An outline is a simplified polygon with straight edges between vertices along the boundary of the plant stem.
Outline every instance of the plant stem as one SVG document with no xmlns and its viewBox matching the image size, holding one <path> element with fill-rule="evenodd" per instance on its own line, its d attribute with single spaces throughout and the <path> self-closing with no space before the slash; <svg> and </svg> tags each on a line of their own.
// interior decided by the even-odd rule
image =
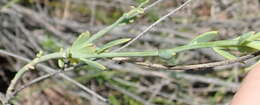
<svg viewBox="0 0 260 105">
<path fill-rule="evenodd" d="M 54 53 L 39 57 L 36 58 L 22 68 L 17 72 L 15 76 L 12 80 L 11 83 L 8 88 L 6 93 L 7 97 L 15 90 L 15 87 L 19 80 L 23 75 L 26 72 L 31 69 L 32 69 L 36 68 L 34 66 L 39 63 L 42 62 L 52 59 L 62 58 L 63 57 L 63 53 L 59 52 L 58 53 Z"/>
<path fill-rule="evenodd" d="M 130 12 L 124 14 L 115 22 L 109 26 L 105 28 L 98 32 L 88 39 L 89 40 L 84 43 L 91 43 L 99 38 L 103 36 L 108 32 L 112 30 L 116 27 L 122 23 L 124 23 L 124 21 L 133 19 L 133 18 L 139 14 L 141 14 L 141 13 L 134 10 L 133 10 L 129 11 Z M 142 8 L 143 5 L 147 3 L 148 2 L 145 2 L 141 4 L 141 6 L 140 4 L 138 8 Z"/>
<path fill-rule="evenodd" d="M 221 41 L 206 42 L 202 42 L 195 44 L 190 44 L 182 46 L 176 47 L 177 48 L 167 49 L 172 52 L 177 52 L 175 53 L 180 52 L 187 50 L 202 48 L 217 47 L 227 47 L 234 46 L 238 46 L 238 40 L 219 40 Z"/>
<path fill-rule="evenodd" d="M 185 45 L 170 49 L 165 49 L 163 50 L 167 50 L 173 53 L 174 52 L 176 53 L 188 50 L 200 48 L 218 47 L 225 47 L 236 46 L 238 45 L 238 41 L 236 40 L 225 40 L 221 41 L 207 42 L 203 42 L 196 44 Z M 121 57 L 135 57 L 152 56 L 157 56 L 159 55 L 159 51 L 157 50 L 155 50 L 153 51 L 134 52 L 125 52 L 105 53 L 90 55 L 86 56 L 86 58 L 104 58 Z"/>
<path fill-rule="evenodd" d="M 115 22 L 111 25 L 105 28 L 98 32 L 88 39 L 89 40 L 84 43 L 91 43 L 97 39 L 105 35 L 105 34 L 113 29 L 123 22 L 127 17 L 125 14 L 123 15 Z"/>
<path fill-rule="evenodd" d="M 105 58 L 120 57 L 137 57 L 152 56 L 156 56 L 158 55 L 158 51 L 145 51 L 141 52 L 121 52 L 115 53 L 117 52 L 113 53 L 107 53 L 95 54 L 86 56 L 86 58 Z"/>
<path fill-rule="evenodd" d="M 21 69 L 18 72 L 15 76 L 7 90 L 7 96 L 9 95 L 14 91 L 15 87 L 19 80 L 25 72 L 31 69 L 34 69 L 34 66 L 38 63 L 52 59 L 63 58 L 63 52 L 56 52 L 58 53 L 54 53 L 39 57 L 36 58 L 31 62 L 26 65 Z M 188 50 L 200 48 L 217 47 L 223 47 L 238 46 L 238 41 L 236 40 L 224 40 L 220 41 L 208 42 L 203 42 L 196 44 L 191 44 L 185 45 L 178 47 L 170 49 L 163 49 L 165 50 L 176 53 Z M 122 57 L 135 57 L 154 56 L 159 56 L 159 52 L 158 50 L 154 50 L 154 51 L 133 52 L 126 52 L 110 53 L 92 54 L 88 55 L 84 58 L 103 58 Z M 105 33 L 104 31 L 103 33 Z"/>
</svg>

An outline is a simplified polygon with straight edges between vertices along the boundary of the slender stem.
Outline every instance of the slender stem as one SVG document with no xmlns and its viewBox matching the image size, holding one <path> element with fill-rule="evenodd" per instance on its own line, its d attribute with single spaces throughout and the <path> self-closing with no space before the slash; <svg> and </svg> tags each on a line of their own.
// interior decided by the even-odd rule
<svg viewBox="0 0 260 105">
<path fill-rule="evenodd" d="M 12 94 L 12 93 L 15 89 L 15 87 L 19 80 L 25 72 L 29 70 L 34 68 L 34 66 L 38 63 L 52 59 L 62 58 L 63 56 L 63 52 L 56 52 L 58 53 L 54 53 L 39 57 L 36 58 L 32 61 L 26 65 L 21 69 L 18 72 L 15 76 L 7 90 L 7 97 Z M 196 44 L 190 44 L 174 48 L 170 49 L 165 49 L 165 50 L 176 53 L 188 50 L 200 48 L 215 47 L 221 47 L 238 46 L 238 41 L 236 40 L 224 40 L 222 41 L 207 42 L 203 42 Z M 115 52 L 110 53 L 92 54 L 86 56 L 85 58 L 103 58 L 120 57 L 124 57 L 129 56 L 127 57 L 132 57 L 137 56 L 135 57 L 153 56 L 157 56 L 159 55 L 159 51 L 158 50 L 154 50 L 154 51 L 133 52 L 123 52 L 113 53 Z"/>
<path fill-rule="evenodd" d="M 123 22 L 127 17 L 125 14 L 122 16 L 115 22 L 111 25 L 109 26 L 104 29 L 103 29 L 95 34 L 86 41 L 86 43 L 91 43 L 97 39 L 105 35 L 105 34 L 113 29 Z"/>
<path fill-rule="evenodd" d="M 227 46 L 225 47 L 232 46 L 236 46 L 238 45 L 238 41 L 234 40 L 224 40 L 222 41 L 207 42 L 203 42 L 196 44 L 185 45 L 170 49 L 164 49 L 171 52 L 175 52 L 176 53 L 188 50 L 200 48 L 219 47 L 222 47 Z M 91 55 L 87 55 L 86 58 L 103 58 L 120 57 L 135 57 L 152 56 L 157 56 L 159 55 L 159 51 L 157 50 L 155 50 L 153 51 L 134 52 L 116 52 L 104 53 Z"/>
<path fill-rule="evenodd" d="M 175 53 L 180 52 L 187 50 L 202 48 L 217 47 L 224 47 L 224 46 L 228 47 L 233 46 L 237 46 L 238 44 L 238 40 L 220 40 L 222 41 L 207 42 L 201 42 L 197 44 L 190 44 L 182 46 L 176 47 L 177 48 L 167 49 L 171 51 L 172 52 L 177 52 Z"/>
<path fill-rule="evenodd" d="M 12 96 L 14 96 L 18 94 L 19 92 L 28 87 L 39 82 L 44 80 L 59 73 L 63 72 L 64 71 L 60 70 L 59 71 L 48 74 L 37 78 L 29 82 L 15 90 L 12 94 Z"/>
<path fill-rule="evenodd" d="M 171 70 L 200 70 L 204 68 L 209 68 L 219 66 L 233 64 L 238 62 L 242 62 L 259 56 L 260 55 L 260 51 L 256 51 L 258 52 L 255 52 L 251 54 L 239 57 L 235 59 L 221 61 L 208 63 L 198 64 L 189 65 L 179 66 L 167 66 L 159 64 L 155 64 L 143 62 L 135 62 L 136 64 L 149 67 L 150 68 L 162 69 Z"/>
<path fill-rule="evenodd" d="M 8 88 L 6 94 L 7 96 L 11 95 L 11 94 L 15 89 L 15 87 L 19 80 L 23 75 L 23 74 L 29 70 L 34 68 L 35 65 L 41 62 L 46 61 L 52 59 L 62 58 L 63 57 L 63 53 L 57 52 L 59 53 L 54 53 L 39 57 L 36 58 L 22 68 L 17 72 L 15 76 L 11 82 L 11 83 Z"/>
<path fill-rule="evenodd" d="M 115 22 L 109 26 L 105 28 L 98 32 L 88 39 L 89 40 L 84 43 L 91 43 L 97 39 L 103 36 L 107 33 L 109 32 L 122 23 L 124 23 L 125 19 L 126 20 L 132 19 L 139 14 L 141 13 L 134 10 L 132 10 L 130 11 L 129 12 L 124 14 Z M 142 3 L 142 4 L 137 7 L 139 8 L 143 8 L 141 7 L 147 3 L 148 2 L 146 2 Z M 159 2 L 154 2 L 156 3 L 151 5 L 152 6 L 154 5 Z M 148 9 L 147 7 L 146 10 Z"/>
<path fill-rule="evenodd" d="M 90 94 L 94 97 L 96 97 L 100 100 L 106 103 L 107 101 L 107 99 L 101 96 L 95 92 L 90 89 L 86 87 L 82 84 L 81 84 L 75 80 L 62 73 L 61 73 L 57 75 L 65 79 L 66 80 L 67 80 L 81 89 Z M 5 51 L 0 49 L 0 54 L 4 54 L 10 56 L 11 56 L 20 60 L 27 62 L 31 62 L 32 61 L 28 59 L 17 55 L 12 53 L 8 52 Z M 44 65 L 40 64 L 39 65 L 42 69 L 43 67 L 43 71 L 50 73 L 52 73 L 56 71 L 56 70 Z M 14 96 L 12 96 L 13 92 L 10 96 L 9 94 L 7 98 L 6 96 L 2 102 L 4 103 L 8 103 Z M 76 66 L 78 67 L 82 65 L 80 64 L 78 65 Z M 20 89 L 19 88 L 17 89 L 16 90 L 16 91 Z M 73 68 L 69 69 L 70 70 Z"/>
<path fill-rule="evenodd" d="M 193 0 L 186 0 L 188 1 L 184 1 L 186 2 L 184 3 L 180 6 L 172 10 L 168 13 L 159 19 L 155 22 L 149 26 L 143 31 L 139 34 L 133 39 L 127 43 L 123 46 L 113 51 L 114 52 L 120 51 L 122 49 L 128 46 L 138 39 L 142 36 L 145 35 L 146 31 L 147 32 L 152 28 L 163 21 L 170 16 L 175 13 L 186 5 Z"/>
<path fill-rule="evenodd" d="M 121 52 L 115 53 L 117 52 L 113 53 L 105 53 L 97 54 L 89 55 L 85 58 L 106 58 L 121 57 L 137 57 L 152 56 L 156 56 L 158 55 L 158 51 L 145 51 L 141 52 Z"/>
</svg>

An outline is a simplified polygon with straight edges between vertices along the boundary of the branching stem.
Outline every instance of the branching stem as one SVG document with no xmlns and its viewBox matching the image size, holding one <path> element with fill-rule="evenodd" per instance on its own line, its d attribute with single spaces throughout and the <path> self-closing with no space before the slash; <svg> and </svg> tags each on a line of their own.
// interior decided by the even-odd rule
<svg viewBox="0 0 260 105">
<path fill-rule="evenodd" d="M 163 50 L 167 50 L 173 53 L 173 52 L 177 53 L 188 50 L 201 48 L 218 47 L 223 47 L 238 46 L 238 41 L 236 40 L 224 40 L 220 41 L 208 42 L 203 42 L 196 44 L 190 44 L 177 47 L 169 49 L 165 49 Z M 104 53 L 92 55 L 89 55 L 85 58 L 105 58 L 122 57 L 136 57 L 153 56 L 159 56 L 159 51 L 157 50 L 153 50 L 155 51 L 150 51 L 134 52 L 114 52 Z"/>
<path fill-rule="evenodd" d="M 15 90 L 15 87 L 18 82 L 25 72 L 26 72 L 31 69 L 34 69 L 36 64 L 38 64 L 38 63 L 52 59 L 62 58 L 63 57 L 63 53 L 59 53 L 61 52 L 57 53 L 54 53 L 39 57 L 36 58 L 22 68 L 17 72 L 15 76 L 11 82 L 11 83 L 8 88 L 6 93 L 7 97 Z"/>
</svg>

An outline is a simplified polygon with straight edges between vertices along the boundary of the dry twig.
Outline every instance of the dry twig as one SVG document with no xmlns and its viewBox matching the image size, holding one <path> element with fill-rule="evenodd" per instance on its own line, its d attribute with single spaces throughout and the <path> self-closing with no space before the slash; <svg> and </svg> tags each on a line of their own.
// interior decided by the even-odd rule
<svg viewBox="0 0 260 105">
<path fill-rule="evenodd" d="M 174 70 L 199 70 L 205 68 L 209 68 L 213 67 L 226 65 L 231 64 L 232 64 L 245 61 L 249 59 L 251 59 L 259 56 L 260 54 L 259 50 L 258 52 L 257 52 L 247 55 L 237 58 L 238 59 L 226 60 L 217 62 L 207 63 L 201 64 L 189 65 L 181 66 L 177 66 L 171 67 L 173 66 L 167 66 L 159 64 L 154 64 L 142 62 L 136 62 L 136 64 L 144 66 L 151 68 L 161 69 Z"/>
</svg>

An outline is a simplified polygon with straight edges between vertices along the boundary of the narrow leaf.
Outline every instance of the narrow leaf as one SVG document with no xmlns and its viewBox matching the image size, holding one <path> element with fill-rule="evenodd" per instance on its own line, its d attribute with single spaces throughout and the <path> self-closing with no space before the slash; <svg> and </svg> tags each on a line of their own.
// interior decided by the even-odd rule
<svg viewBox="0 0 260 105">
<path fill-rule="evenodd" d="M 200 35 L 194 38 L 190 43 L 191 44 L 195 44 L 201 42 L 205 42 L 213 40 L 215 38 L 217 38 L 215 37 L 219 34 L 218 33 L 217 31 L 210 31 L 212 32 L 207 32 Z"/>
<path fill-rule="evenodd" d="M 85 45 L 83 48 L 83 46 L 80 48 L 75 48 L 73 50 L 73 46 L 70 51 L 72 55 L 73 58 L 84 58 L 90 54 L 96 54 L 96 49 L 95 45 L 91 44 L 89 44 Z"/>
<path fill-rule="evenodd" d="M 103 52 L 109 48 L 110 48 L 117 45 L 125 43 L 131 40 L 130 38 L 123 38 L 125 39 L 120 39 L 112 41 L 104 45 L 99 49 L 98 49 L 97 53 L 99 53 Z"/>
<path fill-rule="evenodd" d="M 228 52 L 224 50 L 219 47 L 213 47 L 213 50 L 217 53 L 225 58 L 230 60 L 231 59 L 236 59 L 236 56 L 235 56 Z"/>
<path fill-rule="evenodd" d="M 81 34 L 80 35 L 73 43 L 72 45 L 72 49 L 81 48 L 83 46 L 85 46 L 85 42 L 87 42 L 88 38 L 89 40 L 90 34 L 87 30 L 87 32 L 85 32 Z"/>
<path fill-rule="evenodd" d="M 248 33 L 244 33 L 244 34 L 240 36 L 239 41 L 239 45 L 241 45 L 245 43 L 248 39 L 249 38 L 256 32 L 246 32 Z"/>
<path fill-rule="evenodd" d="M 249 43 L 245 46 L 247 46 L 258 50 L 260 50 L 260 41 L 253 41 Z"/>
<path fill-rule="evenodd" d="M 106 68 L 106 67 L 97 62 L 86 59 L 82 58 L 79 59 L 85 62 L 85 63 L 89 65 L 98 69 L 105 70 Z"/>
<path fill-rule="evenodd" d="M 174 55 L 175 57 L 176 53 L 169 50 L 159 50 L 158 53 L 159 57 L 163 58 L 164 59 L 171 59 Z"/>
<path fill-rule="evenodd" d="M 260 40 L 260 32 L 257 32 L 257 33 L 253 35 L 248 38 L 248 41 Z"/>
</svg>

